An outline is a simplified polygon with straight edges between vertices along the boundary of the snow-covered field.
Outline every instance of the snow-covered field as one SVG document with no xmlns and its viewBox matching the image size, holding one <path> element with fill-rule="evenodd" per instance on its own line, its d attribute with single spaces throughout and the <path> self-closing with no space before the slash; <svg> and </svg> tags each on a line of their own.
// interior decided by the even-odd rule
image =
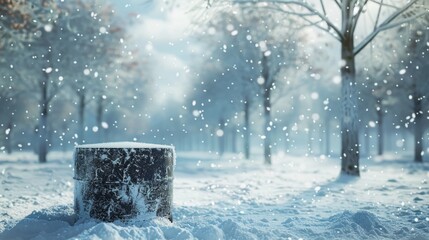
<svg viewBox="0 0 429 240">
<path fill-rule="evenodd" d="M 362 159 L 362 178 L 339 177 L 339 160 L 320 157 L 306 157 L 277 154 L 271 167 L 264 166 L 261 159 L 246 161 L 235 155 L 227 155 L 220 159 L 208 153 L 178 153 L 174 184 L 174 223 L 163 220 L 103 223 L 92 220 L 76 221 L 73 212 L 73 172 L 72 153 L 50 153 L 48 164 L 38 164 L 35 155 L 28 153 L 16 153 L 11 156 L 0 154 L 0 239 L 184 239 L 416 239 L 429 239 L 429 164 L 413 164 L 411 158 L 406 157 L 386 156 L 379 159 Z"/>
</svg>

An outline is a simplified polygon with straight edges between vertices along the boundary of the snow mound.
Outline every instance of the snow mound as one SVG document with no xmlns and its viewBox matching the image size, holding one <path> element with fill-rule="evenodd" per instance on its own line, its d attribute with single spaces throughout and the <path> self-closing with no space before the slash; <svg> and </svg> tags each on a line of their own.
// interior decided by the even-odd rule
<svg viewBox="0 0 429 240">
<path fill-rule="evenodd" d="M 168 148 L 170 149 L 175 147 L 169 145 L 153 144 L 148 143 L 130 142 L 109 142 L 105 143 L 87 144 L 85 144 L 76 146 L 76 148 Z"/>
<path fill-rule="evenodd" d="M 73 238 L 79 239 L 86 240 L 84 239 L 92 240 L 96 239 L 105 240 L 128 239 L 166 239 L 163 232 L 159 227 L 151 226 L 146 227 L 142 228 L 135 226 L 123 226 L 112 223 L 99 223 L 78 234 Z M 175 238 L 178 239 L 186 239 L 184 238 Z"/>
<path fill-rule="evenodd" d="M 20 221 L 15 225 L 11 228 L 1 233 L 0 234 L 0 239 L 7 239 L 11 240 L 18 239 L 30 239 L 34 238 L 39 239 L 45 239 L 43 238 L 36 238 L 41 232 L 45 235 L 51 235 L 56 232 L 56 229 L 63 229 L 68 228 L 75 222 L 75 218 L 72 206 L 55 206 L 51 208 L 40 211 L 35 211 Z M 60 239 L 52 237 L 50 238 L 56 239 Z"/>
<path fill-rule="evenodd" d="M 334 230 L 338 234 L 342 235 L 355 236 L 366 236 L 369 238 L 373 238 L 377 236 L 382 237 L 386 237 L 389 232 L 380 222 L 386 222 L 386 220 L 380 221 L 378 217 L 372 213 L 367 211 L 360 211 L 353 213 L 349 211 L 344 211 L 343 213 L 337 214 L 332 216 L 327 219 L 330 224 L 330 229 Z"/>
<path fill-rule="evenodd" d="M 159 218 L 148 220 L 135 219 L 123 222 L 117 221 L 110 223 L 102 222 L 92 219 L 77 219 L 71 206 L 57 206 L 39 211 L 35 211 L 0 234 L 0 239 L 16 240 L 27 239 L 41 240 L 48 239 L 56 240 L 65 239 L 96 240 L 119 240 L 148 239 L 167 240 L 165 239 L 184 240 L 201 239 L 206 240 L 229 239 L 244 239 L 248 240 L 259 239 L 273 239 L 276 235 L 250 227 L 246 227 L 242 224 L 232 219 L 217 222 L 184 224 L 172 223 L 165 219 Z"/>
<path fill-rule="evenodd" d="M 152 220 L 136 220 L 124 222 L 117 221 L 112 223 L 107 223 L 92 219 L 87 219 L 76 221 L 72 206 L 56 206 L 52 208 L 33 212 L 10 228 L 0 234 L 0 239 L 16 240 L 21 239 L 32 239 L 37 240 L 50 239 L 54 240 L 67 239 L 96 240 L 141 239 L 173 239 L 177 240 L 194 239 L 192 233 L 187 230 L 169 222 L 168 220 L 160 218 Z"/>
<path fill-rule="evenodd" d="M 220 227 L 231 239 L 253 239 L 257 240 L 259 238 L 258 237 L 251 233 L 245 228 L 236 222 L 235 222 L 230 219 L 228 219 L 221 224 Z"/>
<path fill-rule="evenodd" d="M 224 233 L 223 232 L 220 228 L 214 225 L 208 225 L 204 226 L 198 227 L 194 230 L 194 235 L 197 239 L 216 240 L 221 239 L 225 239 Z"/>
<path fill-rule="evenodd" d="M 360 179 L 338 176 L 338 161 L 328 159 L 322 162 L 318 159 L 289 156 L 276 160 L 272 168 L 266 168 L 261 161 L 248 161 L 231 154 L 223 158 L 204 153 L 179 153 L 178 166 L 175 171 L 173 223 L 163 219 L 145 220 L 140 218 L 124 222 L 105 223 L 89 219 L 76 219 L 73 209 L 73 164 L 69 153 L 52 153 L 52 159 L 45 164 L 38 164 L 36 155 L 18 153 L 12 156 L 0 155 L 5 160 L 0 163 L 0 240 L 111 239 L 119 240 L 128 239 L 199 239 L 203 240 L 226 239 L 248 240 L 296 239 L 340 240 L 347 239 L 418 240 L 429 239 L 429 210 L 426 199 L 429 194 L 428 163 L 409 167 L 401 162 L 387 165 L 368 162 L 368 170 Z"/>
</svg>

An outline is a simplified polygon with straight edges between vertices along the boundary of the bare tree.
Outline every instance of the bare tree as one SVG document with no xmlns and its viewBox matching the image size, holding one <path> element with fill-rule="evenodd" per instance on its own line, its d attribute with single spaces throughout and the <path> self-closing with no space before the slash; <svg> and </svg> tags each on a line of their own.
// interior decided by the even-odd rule
<svg viewBox="0 0 429 240">
<path fill-rule="evenodd" d="M 55 64 L 53 48 L 57 30 L 53 27 L 44 27 L 41 38 L 34 43 L 31 48 L 37 53 L 36 57 L 31 65 L 40 72 L 32 79 L 37 87 L 38 91 L 40 113 L 38 127 L 37 129 L 39 138 L 38 157 L 40 163 L 45 163 L 47 160 L 49 141 L 48 123 L 49 119 L 50 105 L 51 101 L 64 85 L 59 82 L 54 80 L 52 76 L 55 70 L 54 62 Z"/>
<path fill-rule="evenodd" d="M 308 26 L 322 30 L 330 34 L 341 43 L 341 96 L 342 103 L 341 126 L 341 172 L 350 175 L 359 176 L 359 143 L 358 139 L 359 133 L 357 108 L 358 98 L 356 82 L 356 72 L 355 57 L 382 31 L 405 24 L 427 14 L 427 8 L 423 6 L 421 0 L 411 0 L 400 3 L 396 1 L 380 0 L 340 0 L 328 1 L 322 0 L 318 1 L 290 0 L 278 0 L 256 1 L 237 0 L 232 2 L 244 4 L 249 3 L 258 6 L 274 10 L 286 14 L 290 14 L 298 17 L 308 23 Z M 359 39 L 356 30 L 364 16 L 374 19 L 372 28 L 367 31 L 363 31 L 364 36 Z M 212 1 L 208 0 L 208 5 L 212 5 Z M 335 24 L 335 20 L 339 17 L 339 22 Z M 369 12 L 368 8 L 377 10 Z M 336 12 L 332 12 L 335 8 Z"/>
<path fill-rule="evenodd" d="M 0 37 L 0 51 L 4 51 L 5 47 L 10 49 L 22 47 L 26 43 L 30 42 L 39 36 L 35 33 L 44 25 L 53 22 L 55 19 L 57 14 L 55 1 L 51 0 L 0 0 L 0 30 L 1 28 Z"/>
<path fill-rule="evenodd" d="M 423 145 L 424 140 L 423 135 L 425 131 L 429 126 L 425 120 L 428 116 L 428 107 L 427 109 L 429 85 L 427 79 L 429 72 L 429 63 L 427 55 L 429 51 L 429 47 L 427 43 L 429 40 L 429 34 L 428 30 L 429 16 L 426 16 L 423 22 L 414 24 L 401 28 L 400 32 L 404 35 L 407 36 L 405 40 L 405 47 L 402 52 L 405 60 L 398 64 L 401 69 L 398 74 L 400 80 L 399 85 L 404 92 L 405 97 L 408 98 L 410 104 L 407 105 L 409 110 L 405 119 L 405 127 L 411 127 L 414 133 L 414 162 L 422 162 L 424 150 Z"/>
<path fill-rule="evenodd" d="M 397 36 L 397 32 L 391 31 L 385 33 L 372 43 L 373 48 L 368 48 L 363 52 L 359 61 L 363 63 L 369 63 L 359 73 L 361 79 L 358 81 L 362 98 L 361 114 L 365 123 L 365 128 L 372 127 L 376 127 L 378 143 L 377 144 L 377 155 L 382 155 L 384 152 L 384 134 L 386 125 L 385 118 L 391 107 L 397 104 L 397 93 L 399 92 L 396 88 L 398 83 L 393 66 L 393 59 L 402 58 L 395 49 L 403 43 Z"/>
<path fill-rule="evenodd" d="M 202 101 L 202 103 L 198 103 L 196 107 L 202 110 L 201 115 L 205 122 L 215 121 L 216 128 L 213 135 L 218 138 L 218 142 L 219 152 L 222 153 L 224 148 L 225 134 L 228 132 L 225 125 L 230 125 L 234 124 L 230 120 L 242 110 L 244 113 L 244 118 L 243 127 L 237 129 L 231 125 L 232 149 L 233 149 L 237 130 L 242 133 L 244 155 L 247 160 L 250 156 L 250 141 L 251 129 L 250 122 L 251 106 L 255 99 L 257 88 L 256 84 L 256 79 L 260 73 L 260 68 L 258 64 L 260 53 L 256 47 L 248 48 L 250 42 L 245 39 L 248 34 L 247 27 L 241 25 L 242 14 L 233 15 L 228 12 L 221 11 L 215 14 L 204 28 L 203 32 L 207 33 L 201 35 L 200 38 L 207 43 L 207 48 L 210 52 L 204 61 L 204 70 L 198 75 L 197 79 L 201 81 L 196 88 L 199 94 L 193 95 L 195 99 Z M 248 44 L 242 42 L 243 40 L 248 42 Z M 197 106 L 204 103 L 204 106 Z M 210 106 L 215 103 L 217 106 Z M 195 107 L 190 108 L 193 111 Z"/>
<path fill-rule="evenodd" d="M 294 65 L 294 59 L 296 56 L 296 42 L 295 35 L 296 29 L 292 27 L 288 29 L 277 27 L 276 16 L 265 17 L 270 13 L 265 9 L 258 9 L 244 8 L 240 5 L 234 5 L 234 14 L 229 11 L 220 11 L 220 13 L 212 17 L 210 24 L 216 27 L 217 33 L 222 35 L 220 42 L 223 53 L 219 58 L 224 64 L 226 69 L 231 69 L 231 73 L 235 74 L 235 84 L 239 84 L 243 106 L 244 118 L 243 130 L 244 148 L 245 157 L 248 158 L 250 154 L 250 122 L 251 104 L 262 99 L 263 117 L 263 132 L 262 137 L 264 141 L 264 162 L 271 165 L 272 147 L 272 132 L 275 127 L 272 118 L 272 105 L 277 94 L 281 88 L 282 82 L 285 78 L 285 69 Z M 294 24 L 291 22 L 290 27 Z"/>
<path fill-rule="evenodd" d="M 108 75 L 113 74 L 117 66 L 111 63 L 117 63 L 121 57 L 120 52 L 121 42 L 119 40 L 124 38 L 124 32 L 113 19 L 109 6 L 101 8 L 97 5 L 95 1 L 68 1 L 60 5 L 62 12 L 58 24 L 62 31 L 58 32 L 61 37 L 61 44 L 57 45 L 58 49 L 62 54 L 61 73 L 68 77 L 67 84 L 75 94 L 77 98 L 78 126 L 78 130 L 77 135 L 79 144 L 85 142 L 85 114 L 88 104 L 95 99 L 103 99 L 101 93 L 107 84 Z"/>
<path fill-rule="evenodd" d="M 17 103 L 17 99 L 22 92 L 21 86 L 17 83 L 16 79 L 17 77 L 13 70 L 13 62 L 8 62 L 6 63 L 2 61 L 0 69 L 4 74 L 1 80 L 2 84 L 0 84 L 0 112 L 2 112 L 0 117 L 0 121 L 1 133 L 4 134 L 4 145 L 2 146 L 8 154 L 12 154 L 12 142 L 13 130 L 15 126 L 14 122 L 15 118 Z"/>
<path fill-rule="evenodd" d="M 57 12 L 54 1 L 47 0 L 45 1 L 28 1 L 18 0 L 16 1 L 2 0 L 0 2 L 0 30 L 0 56 L 2 56 L 1 62 L 6 61 L 8 62 L 10 67 L 9 72 L 14 72 L 9 75 L 11 81 L 14 81 L 14 87 L 11 87 L 4 92 L 5 89 L 2 87 L 1 101 L 3 106 L 7 109 L 15 105 L 17 94 L 23 92 L 19 88 L 18 82 L 21 74 L 15 69 L 19 66 L 14 65 L 17 61 L 14 59 L 9 59 L 8 55 L 17 54 L 13 51 L 21 50 L 25 43 L 29 43 L 36 39 L 40 38 L 40 34 L 37 32 L 46 24 L 50 24 L 55 21 Z M 6 141 L 6 148 L 9 154 L 12 150 L 11 145 L 12 129 L 16 126 L 12 123 L 14 114 L 13 109 L 9 109 L 8 119 L 9 119 L 5 125 Z"/>
</svg>

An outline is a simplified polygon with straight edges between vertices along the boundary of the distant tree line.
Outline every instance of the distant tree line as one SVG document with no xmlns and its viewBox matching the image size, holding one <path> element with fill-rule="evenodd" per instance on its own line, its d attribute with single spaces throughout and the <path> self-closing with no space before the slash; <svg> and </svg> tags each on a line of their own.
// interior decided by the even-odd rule
<svg viewBox="0 0 429 240">
<path fill-rule="evenodd" d="M 53 146 L 66 148 L 76 144 L 109 139 L 109 132 L 118 127 L 118 119 L 132 106 L 141 104 L 140 97 L 143 93 L 136 91 L 135 83 L 144 84 L 145 72 L 136 49 L 131 49 L 127 42 L 127 23 L 120 19 L 108 5 L 97 5 L 95 1 L 85 1 L 75 0 L 69 1 L 41 0 L 19 1 L 1 0 L 0 5 L 0 66 L 1 70 L 0 101 L 1 114 L 0 118 L 1 136 L 0 144 L 1 150 L 10 153 L 17 148 L 31 148 L 36 151 L 40 162 L 46 162 L 47 153 Z M 89 122 L 86 113 L 91 113 L 91 118 Z"/>
<path fill-rule="evenodd" d="M 282 138 L 272 139 L 280 129 L 290 129 L 300 121 L 309 122 L 305 128 L 310 140 L 324 142 L 330 152 L 331 121 L 335 120 L 341 147 L 339 154 L 342 161 L 342 173 L 359 176 L 359 156 L 362 151 L 369 151 L 361 144 L 370 145 L 373 128 L 378 130 L 374 135 L 378 141 L 377 154 L 383 154 L 385 131 L 394 136 L 411 129 L 414 136 L 414 160 L 420 162 L 425 151 L 423 145 L 429 110 L 425 106 L 428 83 L 425 78 L 428 67 L 428 4 L 424 1 L 359 1 L 355 0 L 341 1 L 239 1 L 218 1 L 208 1 L 208 7 L 213 10 L 207 21 L 201 24 L 201 39 L 208 43 L 203 55 L 205 60 L 196 79 L 195 95 L 190 108 L 197 118 L 204 119 L 205 126 L 212 126 L 211 136 L 220 138 L 218 152 L 222 155 L 224 134 L 216 136 L 215 132 L 225 132 L 225 127 L 234 124 L 240 127 L 231 127 L 231 131 L 239 131 L 243 139 L 245 158 L 249 157 L 248 136 L 252 134 L 248 122 L 248 109 L 257 110 L 260 117 L 265 120 L 257 121 L 262 127 L 262 131 L 258 131 L 263 141 L 265 163 L 271 164 L 271 150 Z M 305 35 L 318 36 L 313 30 L 329 35 L 339 41 L 341 48 L 336 63 L 319 57 L 329 55 L 330 47 L 323 53 L 318 41 L 312 42 Z M 312 105 L 310 110 L 301 117 L 300 112 L 306 112 L 298 102 L 306 98 L 296 91 L 296 87 L 300 88 L 303 94 L 315 99 L 318 104 Z M 278 104 L 293 102 L 293 107 L 274 110 L 272 104 L 275 94 L 282 99 Z M 340 95 L 331 92 L 332 81 L 341 86 Z M 322 129 L 320 136 L 326 133 L 324 137 L 314 137 L 314 129 Z M 337 11 L 340 17 L 337 22 L 332 18 L 332 11 Z M 250 103 L 257 103 L 259 108 L 249 107 Z M 409 141 L 404 132 L 402 142 Z M 281 116 L 286 111 L 294 114 Z M 239 121 L 233 120 L 240 116 L 244 117 Z M 299 121 L 287 120 L 298 117 Z M 391 122 L 386 127 L 386 120 Z M 373 20 L 365 23 L 368 18 Z"/>
</svg>

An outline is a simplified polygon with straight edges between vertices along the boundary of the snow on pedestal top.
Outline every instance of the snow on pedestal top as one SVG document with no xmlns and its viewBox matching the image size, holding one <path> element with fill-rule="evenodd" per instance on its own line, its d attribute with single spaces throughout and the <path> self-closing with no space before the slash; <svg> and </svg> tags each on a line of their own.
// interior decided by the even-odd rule
<svg viewBox="0 0 429 240">
<path fill-rule="evenodd" d="M 169 145 L 153 144 L 148 143 L 130 142 L 108 142 L 106 143 L 86 144 L 76 146 L 76 148 L 166 148 L 173 149 L 174 147 Z"/>
</svg>

